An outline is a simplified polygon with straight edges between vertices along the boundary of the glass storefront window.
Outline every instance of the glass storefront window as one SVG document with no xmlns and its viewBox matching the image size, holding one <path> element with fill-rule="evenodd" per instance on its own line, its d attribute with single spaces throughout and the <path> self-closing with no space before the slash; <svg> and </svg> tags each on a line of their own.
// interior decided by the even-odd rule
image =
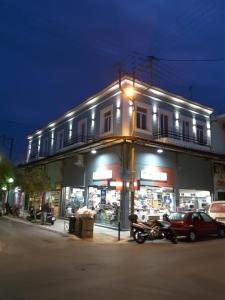
<svg viewBox="0 0 225 300">
<path fill-rule="evenodd" d="M 49 206 L 51 209 L 52 214 L 56 217 L 58 217 L 59 211 L 60 194 L 60 191 L 58 190 L 54 191 L 52 191 L 46 192 L 45 199 L 45 203 L 46 201 L 49 205 Z"/>
<path fill-rule="evenodd" d="M 134 213 L 138 215 L 138 219 L 146 222 L 150 219 L 157 218 L 162 218 L 162 214 L 173 212 L 175 206 L 174 201 L 174 197 L 173 188 L 157 188 L 146 186 L 141 186 L 139 191 L 135 191 L 135 194 Z"/>
<path fill-rule="evenodd" d="M 211 200 L 210 191 L 191 190 L 181 189 L 179 191 L 180 200 L 179 198 L 179 206 L 177 210 L 181 211 L 182 210 L 190 210 L 190 211 L 194 210 L 198 210 L 207 211 L 208 209 L 208 207 L 211 202 Z"/>
<path fill-rule="evenodd" d="M 118 225 L 119 216 L 120 204 L 120 191 L 113 190 L 106 187 L 89 187 L 88 196 L 88 208 L 92 209 L 96 211 L 96 223 L 110 226 L 115 227 Z"/>
<path fill-rule="evenodd" d="M 64 187 L 62 193 L 62 202 L 61 211 L 62 217 L 68 217 L 73 213 L 75 213 L 78 209 L 83 207 L 85 204 L 85 195 L 84 197 L 85 190 L 84 188 L 66 187 Z"/>
</svg>

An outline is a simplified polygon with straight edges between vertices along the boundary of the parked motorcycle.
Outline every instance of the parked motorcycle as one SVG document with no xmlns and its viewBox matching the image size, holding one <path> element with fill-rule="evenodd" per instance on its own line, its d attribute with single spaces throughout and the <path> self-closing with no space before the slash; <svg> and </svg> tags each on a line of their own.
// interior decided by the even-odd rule
<svg viewBox="0 0 225 300">
<path fill-rule="evenodd" d="M 32 222 L 32 221 L 36 220 L 34 219 L 41 220 L 42 218 L 42 214 L 43 214 L 42 210 L 38 210 L 35 212 L 36 211 L 32 208 L 30 211 L 30 213 L 27 217 L 27 220 Z M 53 215 L 52 213 L 48 212 L 46 218 L 45 222 L 49 224 L 54 225 L 54 223 L 56 220 L 56 219 Z"/>
<path fill-rule="evenodd" d="M 129 220 L 132 222 L 131 227 L 133 235 L 134 240 L 139 244 L 144 243 L 147 239 L 150 240 L 163 239 L 165 238 L 169 240 L 175 244 L 177 243 L 177 238 L 174 232 L 171 227 L 171 223 L 169 221 L 165 221 L 166 216 L 165 218 L 164 216 L 164 220 L 153 220 L 149 222 L 142 222 L 138 223 L 137 221 L 137 217 L 138 216 L 134 215 L 129 217 Z"/>
</svg>

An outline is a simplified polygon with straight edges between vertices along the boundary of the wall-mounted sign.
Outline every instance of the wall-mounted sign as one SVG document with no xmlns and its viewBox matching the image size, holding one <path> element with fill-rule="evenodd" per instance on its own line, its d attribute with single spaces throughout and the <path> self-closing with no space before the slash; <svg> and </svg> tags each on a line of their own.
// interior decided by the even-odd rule
<svg viewBox="0 0 225 300">
<path fill-rule="evenodd" d="M 167 173 L 165 172 L 161 172 L 157 170 L 145 169 L 147 170 L 141 170 L 141 179 L 156 181 L 167 181 Z"/>
<path fill-rule="evenodd" d="M 106 204 L 106 190 L 102 189 L 101 192 L 101 204 Z"/>
<path fill-rule="evenodd" d="M 111 187 L 115 187 L 117 191 L 121 191 L 123 188 L 123 182 L 118 180 L 116 181 L 110 181 L 109 184 Z"/>
<path fill-rule="evenodd" d="M 103 180 L 112 179 L 112 170 L 100 170 L 102 171 L 97 171 L 93 172 L 93 180 Z"/>
<path fill-rule="evenodd" d="M 110 186 L 115 187 L 122 187 L 123 186 L 123 182 L 121 181 L 110 181 Z"/>
</svg>

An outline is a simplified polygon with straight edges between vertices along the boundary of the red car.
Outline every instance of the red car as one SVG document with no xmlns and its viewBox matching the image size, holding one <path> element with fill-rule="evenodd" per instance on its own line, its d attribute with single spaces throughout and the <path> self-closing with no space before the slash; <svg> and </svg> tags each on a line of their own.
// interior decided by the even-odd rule
<svg viewBox="0 0 225 300">
<path fill-rule="evenodd" d="M 177 213 L 170 214 L 169 219 L 172 225 L 172 229 L 174 230 L 178 237 L 183 236 L 187 237 L 189 241 L 195 241 L 198 237 L 212 235 L 210 234 L 215 234 L 220 237 L 224 237 L 225 235 L 225 226 L 224 224 L 213 219 L 207 214 L 203 212 L 177 212 Z"/>
</svg>

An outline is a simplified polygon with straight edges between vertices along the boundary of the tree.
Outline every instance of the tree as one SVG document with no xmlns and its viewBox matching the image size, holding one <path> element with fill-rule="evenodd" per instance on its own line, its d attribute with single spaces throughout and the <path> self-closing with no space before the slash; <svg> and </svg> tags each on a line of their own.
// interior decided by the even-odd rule
<svg viewBox="0 0 225 300">
<path fill-rule="evenodd" d="M 21 167 L 17 169 L 16 176 L 16 186 L 20 186 L 21 190 L 31 195 L 35 193 L 45 192 L 50 190 L 51 189 L 51 185 L 50 180 L 45 171 L 45 170 L 44 166 L 37 166 L 35 167 L 31 166 L 27 166 L 25 167 Z"/>
<path fill-rule="evenodd" d="M 0 155 L 0 188 L 7 187 L 8 187 L 8 179 L 10 178 L 14 178 L 15 176 L 15 167 L 11 161 L 10 161 L 2 155 Z"/>
</svg>

